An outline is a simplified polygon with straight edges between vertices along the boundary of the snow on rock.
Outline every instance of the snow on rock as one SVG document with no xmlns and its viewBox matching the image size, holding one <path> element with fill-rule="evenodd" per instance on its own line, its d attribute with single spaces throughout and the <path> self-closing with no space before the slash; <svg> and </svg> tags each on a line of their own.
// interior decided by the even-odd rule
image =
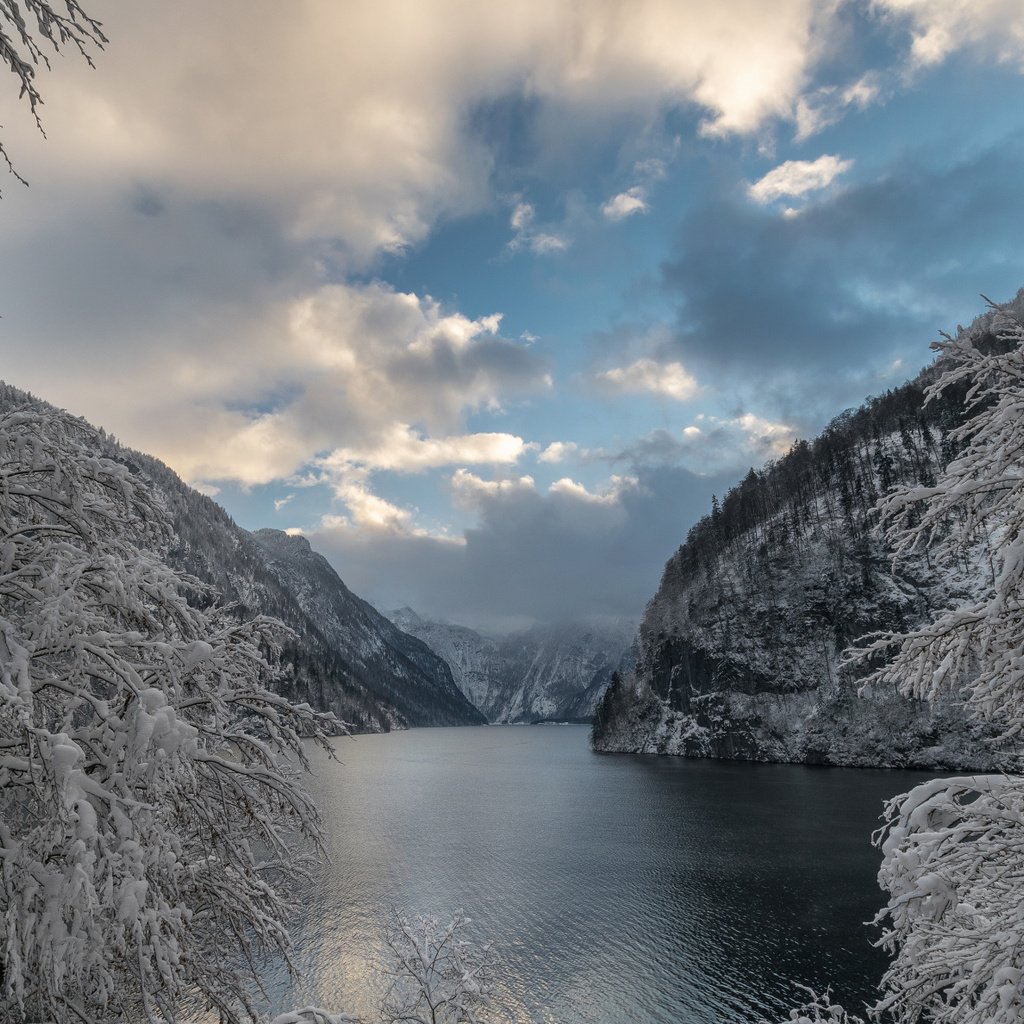
<svg viewBox="0 0 1024 1024">
<path fill-rule="evenodd" d="M 537 626 L 504 636 L 489 636 L 464 626 L 426 619 L 407 607 L 391 613 L 391 620 L 406 632 L 421 639 L 450 666 L 458 688 L 494 723 L 589 720 L 614 671 L 627 671 L 632 665 L 631 645 L 636 626 L 625 621 Z"/>
<path fill-rule="evenodd" d="M 669 561 L 639 630 L 636 671 L 605 699 L 593 730 L 596 750 L 639 751 L 737 759 L 847 765 L 990 769 L 1003 763 L 991 742 L 1001 731 L 998 720 L 982 725 L 963 712 L 966 693 L 949 686 L 932 702 L 917 699 L 943 682 L 930 676 L 913 696 L 877 679 L 860 689 L 872 670 L 871 662 L 852 663 L 847 656 L 855 640 L 872 632 L 911 629 L 939 610 L 968 602 L 991 571 L 983 542 L 951 564 L 934 560 L 927 547 L 904 552 L 894 567 L 894 547 L 875 529 L 877 500 L 900 486 L 934 487 L 938 473 L 958 454 L 956 428 L 964 419 L 965 384 L 924 405 L 925 390 L 941 371 L 933 365 L 906 384 L 837 417 L 814 442 L 798 442 L 789 454 L 759 472 L 754 470 L 699 522 Z M 970 328 L 987 345 L 998 345 L 989 313 Z"/>
</svg>

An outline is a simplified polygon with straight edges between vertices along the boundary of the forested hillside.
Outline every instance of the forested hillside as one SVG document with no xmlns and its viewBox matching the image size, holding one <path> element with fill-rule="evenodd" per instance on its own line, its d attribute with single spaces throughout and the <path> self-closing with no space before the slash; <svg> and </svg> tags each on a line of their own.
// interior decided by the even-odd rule
<svg viewBox="0 0 1024 1024">
<path fill-rule="evenodd" d="M 226 601 L 236 603 L 241 618 L 265 614 L 280 619 L 295 632 L 281 659 L 287 676 L 278 684 L 287 697 L 334 713 L 355 731 L 386 731 L 394 727 L 482 723 L 484 717 L 456 690 L 448 666 L 422 642 L 397 630 L 391 622 L 350 591 L 325 560 L 311 552 L 305 540 L 292 540 L 277 531 L 250 532 L 240 528 L 218 504 L 187 485 L 158 459 L 126 448 L 100 430 L 97 453 L 127 466 L 133 473 L 149 480 L 166 508 L 173 527 L 173 538 L 167 550 L 160 553 L 170 565 L 211 585 Z M 52 407 L 0 381 L 0 411 L 28 405 Z"/>
<path fill-rule="evenodd" d="M 963 600 L 985 558 L 984 545 L 953 570 L 938 571 L 924 550 L 893 564 L 893 552 L 875 530 L 875 501 L 898 485 L 930 485 L 955 453 L 948 433 L 963 420 L 963 392 L 953 388 L 925 406 L 924 389 L 938 371 L 932 365 L 913 380 L 835 418 L 816 440 L 798 442 L 785 457 L 749 474 L 700 520 L 666 565 L 659 590 L 648 606 L 639 632 L 637 669 L 607 693 L 595 716 L 594 745 L 601 750 L 641 750 L 744 759 L 875 765 L 984 766 L 994 757 L 953 699 L 932 706 L 888 692 L 857 693 L 868 666 L 844 664 L 843 654 L 855 639 L 876 630 L 902 630 L 920 623 L 932 611 Z M 997 346 L 990 312 L 969 327 L 983 346 Z M 1012 305 L 1024 306 L 1021 294 Z"/>
</svg>

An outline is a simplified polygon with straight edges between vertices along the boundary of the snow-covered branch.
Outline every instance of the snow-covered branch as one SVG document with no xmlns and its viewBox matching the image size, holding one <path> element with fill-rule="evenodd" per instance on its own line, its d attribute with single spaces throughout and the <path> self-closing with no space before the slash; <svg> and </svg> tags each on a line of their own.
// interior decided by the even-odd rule
<svg viewBox="0 0 1024 1024">
<path fill-rule="evenodd" d="M 462 936 L 472 922 L 460 910 L 446 926 L 434 917 L 421 917 L 414 923 L 396 914 L 385 934 L 385 942 L 391 954 L 391 963 L 387 970 L 391 980 L 381 1011 L 382 1019 L 389 1024 L 482 1024 L 482 1013 L 492 1004 L 490 976 L 494 966 L 489 946 L 477 947 Z"/>
<path fill-rule="evenodd" d="M 919 628 L 905 633 L 874 634 L 850 654 L 852 660 L 884 655 L 889 659 L 866 679 L 866 685 L 891 682 L 907 695 L 929 699 L 944 691 L 965 689 L 970 708 L 980 716 L 1006 722 L 1005 740 L 1018 736 L 1024 728 L 1024 520 L 1024 326 L 1004 313 L 998 321 L 1000 345 L 985 343 L 977 332 L 964 331 L 935 345 L 942 352 L 942 373 L 928 390 L 927 401 L 954 387 L 966 387 L 967 419 L 950 434 L 960 451 L 935 486 L 898 489 L 880 501 L 881 524 L 898 560 L 914 550 L 927 549 L 930 558 L 951 572 L 959 566 L 967 572 L 969 595 Z"/>
<path fill-rule="evenodd" d="M 318 812 L 300 786 L 300 770 L 307 765 L 303 736 L 326 746 L 334 718 L 289 703 L 267 689 L 286 630 L 268 618 L 241 623 L 204 585 L 173 572 L 154 553 L 167 537 L 168 523 L 148 488 L 118 465 L 95 456 L 99 441 L 86 424 L 48 409 L 29 409 L 0 416 L 0 920 L 4 922 L 0 1014 L 4 1020 L 161 1021 L 192 1019 L 196 1006 L 214 1008 L 227 1023 L 256 1017 L 254 959 L 262 949 L 289 954 L 287 888 L 322 841 Z"/>
</svg>

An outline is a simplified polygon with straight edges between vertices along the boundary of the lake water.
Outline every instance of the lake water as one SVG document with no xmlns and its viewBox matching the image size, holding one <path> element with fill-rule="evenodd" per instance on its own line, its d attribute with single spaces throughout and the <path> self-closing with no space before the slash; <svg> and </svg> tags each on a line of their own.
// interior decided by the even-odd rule
<svg viewBox="0 0 1024 1024">
<path fill-rule="evenodd" d="M 793 983 L 832 988 L 849 1009 L 869 1000 L 886 961 L 869 943 L 876 931 L 866 925 L 883 900 L 875 880 L 879 857 L 869 842 L 884 800 L 929 777 L 927 773 L 757 765 L 638 755 L 596 755 L 589 750 L 585 726 L 428 729 L 336 741 L 341 765 L 319 758 L 313 786 L 329 826 L 332 862 L 303 897 L 303 911 L 291 926 L 304 979 L 292 988 L 275 967 L 266 971 L 276 1010 L 312 1003 L 378 1021 L 375 1003 L 384 987 L 382 932 L 392 906 L 407 915 L 431 914 L 446 920 L 461 907 L 474 921 L 469 937 L 492 942 L 501 964 L 497 980 L 504 1021 L 570 1024 L 718 1024 L 776 1018 L 799 997 Z"/>
</svg>

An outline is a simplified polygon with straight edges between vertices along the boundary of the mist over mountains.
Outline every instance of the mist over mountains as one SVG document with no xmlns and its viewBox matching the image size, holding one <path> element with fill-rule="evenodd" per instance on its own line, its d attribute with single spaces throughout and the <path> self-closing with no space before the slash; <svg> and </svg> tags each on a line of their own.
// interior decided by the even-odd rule
<svg viewBox="0 0 1024 1024">
<path fill-rule="evenodd" d="M 405 632 L 422 640 L 450 666 L 457 685 L 492 723 L 529 723 L 547 721 L 589 721 L 614 672 L 628 671 L 633 665 L 632 643 L 636 625 L 626 620 L 542 625 L 500 636 L 490 636 L 464 626 L 426 619 L 407 607 L 390 613 L 391 620 Z"/>
</svg>

